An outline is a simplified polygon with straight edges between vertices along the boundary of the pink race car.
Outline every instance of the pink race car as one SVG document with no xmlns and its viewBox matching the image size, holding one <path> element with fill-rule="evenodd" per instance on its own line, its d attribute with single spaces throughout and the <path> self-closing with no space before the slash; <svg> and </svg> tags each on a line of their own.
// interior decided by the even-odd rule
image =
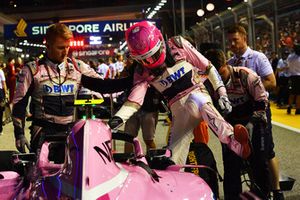
<svg viewBox="0 0 300 200">
<path fill-rule="evenodd" d="M 43 145 L 39 156 L 36 163 L 29 167 L 28 173 L 26 177 L 22 177 L 17 173 L 12 171 L 1 172 L 0 187 L 0 195 L 2 200 L 15 199 L 87 199 L 110 200 L 120 199 L 131 200 L 136 199 L 140 200 L 153 199 L 213 199 L 213 193 L 205 181 L 191 173 L 180 172 L 177 167 L 171 166 L 165 170 L 155 170 L 150 168 L 143 154 L 141 146 L 139 142 L 135 137 L 132 141 L 135 148 L 135 155 L 130 162 L 115 162 L 112 150 L 112 133 L 109 127 L 99 119 L 93 120 L 89 119 L 78 121 L 73 128 L 71 133 L 68 137 L 65 147 L 65 161 L 60 164 L 51 163 L 48 159 L 49 151 L 51 143 L 46 141 Z"/>
<path fill-rule="evenodd" d="M 181 199 L 188 200 L 199 199 L 203 200 L 210 199 L 214 199 L 213 193 L 205 181 L 199 177 L 193 174 L 180 171 L 181 166 L 176 165 L 164 155 L 153 155 L 148 159 L 154 167 L 152 160 L 156 160 L 156 164 L 159 168 L 165 170 L 155 170 L 149 167 L 148 163 L 143 153 L 140 142 L 135 138 L 124 133 L 113 133 L 107 124 L 100 119 L 92 119 L 92 104 L 98 104 L 103 102 L 103 100 L 84 100 L 75 105 L 87 105 L 85 109 L 89 115 L 87 120 L 80 120 L 75 124 L 67 138 L 59 135 L 47 136 L 41 148 L 39 155 L 31 154 L 14 154 L 14 162 L 19 165 L 19 170 L 11 171 L 0 171 L 0 199 L 3 200 L 45 199 L 49 200 L 56 199 L 82 199 L 113 200 L 117 199 L 122 200 L 173 199 Z M 112 152 L 112 139 L 118 139 L 130 142 L 134 145 L 135 153 L 127 158 L 125 154 L 120 155 Z M 157 162 L 161 158 L 167 158 L 164 163 Z M 62 159 L 60 161 L 53 159 L 53 155 Z M 163 151 L 170 153 L 167 149 Z"/>
</svg>

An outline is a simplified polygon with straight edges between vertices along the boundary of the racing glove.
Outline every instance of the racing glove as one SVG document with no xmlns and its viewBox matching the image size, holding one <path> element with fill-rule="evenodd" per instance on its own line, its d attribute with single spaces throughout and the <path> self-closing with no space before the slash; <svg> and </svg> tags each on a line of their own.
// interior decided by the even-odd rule
<svg viewBox="0 0 300 200">
<path fill-rule="evenodd" d="M 18 139 L 16 139 L 15 143 L 17 150 L 21 153 L 26 153 L 25 147 L 25 145 L 30 152 L 30 147 L 29 143 L 24 135 L 20 135 Z"/>
<path fill-rule="evenodd" d="M 218 101 L 220 108 L 222 112 L 222 113 L 227 114 L 231 112 L 232 111 L 232 107 L 230 102 L 227 96 L 228 95 L 223 95 L 222 97 L 221 95 Z"/>
<path fill-rule="evenodd" d="M 116 129 L 122 125 L 123 123 L 122 117 L 121 119 L 119 116 L 115 116 L 111 118 L 108 122 L 109 127 L 112 129 Z"/>
<path fill-rule="evenodd" d="M 216 90 L 219 96 L 218 103 L 220 107 L 221 111 L 223 114 L 227 114 L 231 112 L 232 110 L 231 102 L 229 101 L 226 90 L 224 86 L 221 86 Z"/>
</svg>

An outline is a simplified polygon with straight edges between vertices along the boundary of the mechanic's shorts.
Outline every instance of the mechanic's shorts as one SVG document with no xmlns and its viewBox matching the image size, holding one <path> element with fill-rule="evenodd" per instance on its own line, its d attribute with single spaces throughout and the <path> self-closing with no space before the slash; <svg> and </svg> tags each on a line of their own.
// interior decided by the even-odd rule
<svg viewBox="0 0 300 200">
<path fill-rule="evenodd" d="M 275 157 L 274 144 L 272 131 L 271 114 L 270 105 L 269 103 L 266 110 L 267 120 L 267 131 L 268 133 L 266 135 L 267 145 L 266 149 L 267 147 L 267 153 L 268 151 L 267 155 L 269 160 Z"/>
<path fill-rule="evenodd" d="M 300 95 L 300 76 L 291 76 L 290 79 L 290 94 L 295 95 Z"/>
</svg>

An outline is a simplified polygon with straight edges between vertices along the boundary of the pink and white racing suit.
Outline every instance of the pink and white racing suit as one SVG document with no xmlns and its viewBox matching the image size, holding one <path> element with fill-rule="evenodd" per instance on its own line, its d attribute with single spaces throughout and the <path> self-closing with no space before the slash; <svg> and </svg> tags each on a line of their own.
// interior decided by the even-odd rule
<svg viewBox="0 0 300 200">
<path fill-rule="evenodd" d="M 244 67 L 233 67 L 229 65 L 228 67 L 230 71 L 230 78 L 226 85 L 227 94 L 233 108 L 231 113 L 226 116 L 226 120 L 232 124 L 237 124 L 237 123 L 246 125 L 251 119 L 253 112 L 260 111 L 265 111 L 268 103 L 268 94 L 263 85 L 260 79 L 255 72 L 248 68 Z"/>
<path fill-rule="evenodd" d="M 143 103 L 144 97 L 149 84 L 153 85 L 159 92 L 161 92 L 168 101 L 172 114 L 171 135 L 169 147 L 172 151 L 172 160 L 177 164 L 185 164 L 189 149 L 189 145 L 193 138 L 193 129 L 201 120 L 205 120 L 211 129 L 215 132 L 222 143 L 228 144 L 230 140 L 229 136 L 233 134 L 233 129 L 231 125 L 227 123 L 211 103 L 211 99 L 206 90 L 202 82 L 199 81 L 197 72 L 206 73 L 215 90 L 221 95 L 226 95 L 226 91 L 222 81 L 217 71 L 202 54 L 197 51 L 189 42 L 181 37 L 173 37 L 168 42 L 172 55 L 176 62 L 175 66 L 165 67 L 164 71 L 159 75 L 155 76 L 146 68 L 139 68 L 135 71 L 134 86 L 129 96 L 127 101 L 115 115 L 126 121 L 134 112 L 136 112 Z"/>
<path fill-rule="evenodd" d="M 65 107 L 65 103 L 69 101 L 72 102 L 76 97 L 81 80 L 82 74 L 91 77 L 100 78 L 100 75 L 95 72 L 92 68 L 80 60 L 67 58 L 62 64 L 56 64 L 45 58 L 43 59 L 31 62 L 24 66 L 18 76 L 16 91 L 13 102 L 13 118 L 15 138 L 17 139 L 24 134 L 24 126 L 22 125 L 25 117 L 25 111 L 29 96 L 33 97 L 31 99 L 33 118 L 33 124 L 37 124 L 41 122 L 61 126 L 67 125 L 74 122 L 74 107 Z"/>
</svg>

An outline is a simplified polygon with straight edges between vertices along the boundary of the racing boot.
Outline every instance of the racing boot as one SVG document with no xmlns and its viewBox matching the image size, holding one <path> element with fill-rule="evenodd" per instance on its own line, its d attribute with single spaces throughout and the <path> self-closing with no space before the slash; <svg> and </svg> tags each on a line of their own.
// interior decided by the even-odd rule
<svg viewBox="0 0 300 200">
<path fill-rule="evenodd" d="M 227 144 L 229 148 L 233 151 L 238 155 L 244 159 L 248 158 L 251 152 L 249 142 L 249 134 L 247 130 L 243 125 L 239 124 L 235 125 L 232 131 L 232 126 L 227 122 L 224 119 L 203 94 L 197 93 L 192 93 L 188 98 L 186 102 L 186 106 L 187 110 L 190 114 L 192 116 L 196 118 L 202 118 L 208 125 L 211 129 L 218 137 L 221 142 Z"/>
<path fill-rule="evenodd" d="M 251 153 L 251 150 L 249 142 L 249 135 L 247 130 L 243 125 L 239 124 L 238 124 L 234 126 L 234 133 L 231 137 L 231 141 L 229 142 L 228 147 L 243 159 L 247 159 Z"/>
</svg>

